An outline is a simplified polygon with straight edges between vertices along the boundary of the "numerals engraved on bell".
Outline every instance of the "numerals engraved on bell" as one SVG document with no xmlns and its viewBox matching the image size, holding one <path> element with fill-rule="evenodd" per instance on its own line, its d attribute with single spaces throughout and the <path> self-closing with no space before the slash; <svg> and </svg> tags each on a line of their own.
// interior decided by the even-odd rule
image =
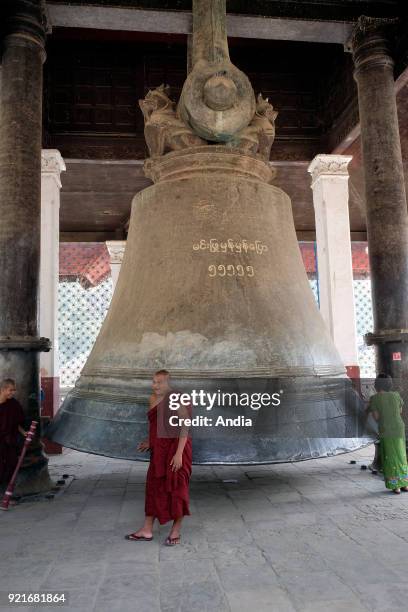
<svg viewBox="0 0 408 612">
<path fill-rule="evenodd" d="M 221 264 L 219 265 L 209 265 L 208 268 L 209 276 L 212 278 L 217 277 L 254 277 L 255 275 L 254 266 L 232 265 L 225 265 Z"/>
</svg>

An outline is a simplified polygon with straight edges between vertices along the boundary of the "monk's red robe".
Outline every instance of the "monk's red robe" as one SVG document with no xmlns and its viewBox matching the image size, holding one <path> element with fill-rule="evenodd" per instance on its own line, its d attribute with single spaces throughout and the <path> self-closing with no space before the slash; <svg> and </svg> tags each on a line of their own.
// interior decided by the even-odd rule
<svg viewBox="0 0 408 612">
<path fill-rule="evenodd" d="M 170 437 L 173 432 L 167 428 L 169 413 L 168 396 L 148 412 L 149 426 L 149 442 L 151 457 L 146 479 L 145 514 L 157 518 L 160 524 L 163 524 L 190 514 L 189 507 L 189 484 L 192 468 L 192 446 L 191 440 L 189 436 L 183 450 L 182 467 L 174 473 L 170 463 L 178 447 L 179 437 Z"/>
<path fill-rule="evenodd" d="M 18 459 L 19 449 L 18 440 L 19 436 L 18 427 L 24 425 L 24 415 L 23 410 L 20 404 L 16 399 L 12 398 L 0 404 L 0 482 L 4 484 L 8 484 L 16 466 Z"/>
</svg>

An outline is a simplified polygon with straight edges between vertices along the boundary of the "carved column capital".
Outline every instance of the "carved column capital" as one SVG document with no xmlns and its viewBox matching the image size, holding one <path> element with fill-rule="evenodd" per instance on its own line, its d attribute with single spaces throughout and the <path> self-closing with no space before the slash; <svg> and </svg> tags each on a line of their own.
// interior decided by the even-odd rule
<svg viewBox="0 0 408 612">
<path fill-rule="evenodd" d="M 59 151 L 55 149 L 43 149 L 41 152 L 41 172 L 42 176 L 47 175 L 52 175 L 55 179 L 59 187 L 61 187 L 60 174 L 61 172 L 67 170 L 63 159 Z"/>
<path fill-rule="evenodd" d="M 110 259 L 110 264 L 121 264 L 123 260 L 124 253 L 126 245 L 126 241 L 106 241 L 106 245 L 109 253 Z"/>
<path fill-rule="evenodd" d="M 45 42 L 46 34 L 49 29 L 47 18 L 47 8 L 44 0 L 14 0 L 5 8 L 5 17 L 3 30 L 5 35 L 4 44 L 6 48 L 8 44 L 25 45 L 34 44 L 40 48 L 43 63 L 46 57 L 45 50 Z"/>
<path fill-rule="evenodd" d="M 313 159 L 308 168 L 308 172 L 312 175 L 312 187 L 320 178 L 330 177 L 334 177 L 342 179 L 348 179 L 349 175 L 348 169 L 348 165 L 352 159 L 353 156 L 320 154 Z"/>
<path fill-rule="evenodd" d="M 359 17 L 351 36 L 349 43 L 352 51 L 355 65 L 355 74 L 364 69 L 374 66 L 388 66 L 393 69 L 394 63 L 391 55 L 389 38 L 398 23 L 398 18 L 377 18 L 364 16 Z"/>
</svg>

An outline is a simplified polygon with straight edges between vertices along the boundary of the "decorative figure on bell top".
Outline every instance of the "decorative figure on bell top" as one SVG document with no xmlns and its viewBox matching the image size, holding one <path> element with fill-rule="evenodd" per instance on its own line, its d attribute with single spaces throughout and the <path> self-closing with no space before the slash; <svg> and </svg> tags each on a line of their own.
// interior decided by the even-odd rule
<svg viewBox="0 0 408 612">
<path fill-rule="evenodd" d="M 139 100 L 139 104 L 144 116 L 145 124 L 144 134 L 149 153 L 151 157 L 160 156 L 170 151 L 183 149 L 190 146 L 205 144 L 203 140 L 194 134 L 193 130 L 182 121 L 178 116 L 175 110 L 175 103 L 169 98 L 170 86 L 162 84 L 157 88 L 148 92 L 144 100 Z"/>
<path fill-rule="evenodd" d="M 249 125 L 239 132 L 228 144 L 238 148 L 243 152 L 252 154 L 256 154 L 266 161 L 269 161 L 271 148 L 275 137 L 275 122 L 278 112 L 274 110 L 272 105 L 268 102 L 268 98 L 264 99 L 262 93 L 258 93 L 256 111 Z"/>
</svg>

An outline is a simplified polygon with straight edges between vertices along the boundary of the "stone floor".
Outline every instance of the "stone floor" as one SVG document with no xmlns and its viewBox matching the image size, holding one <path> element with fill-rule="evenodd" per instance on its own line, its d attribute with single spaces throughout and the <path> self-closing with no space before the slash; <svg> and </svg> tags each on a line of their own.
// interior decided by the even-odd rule
<svg viewBox="0 0 408 612">
<path fill-rule="evenodd" d="M 407 610 L 406 580 L 408 556 L 408 494 L 394 495 L 386 491 L 380 478 L 360 469 L 360 465 L 371 461 L 373 451 L 372 447 L 356 453 L 328 459 L 276 466 L 232 467 L 195 467 L 191 487 L 191 517 L 186 519 L 182 545 L 172 548 L 162 546 L 169 527 L 157 528 L 153 542 L 128 542 L 122 536 L 140 525 L 143 514 L 143 496 L 146 465 L 65 451 L 63 455 L 50 460 L 53 475 L 71 474 L 75 478 L 56 499 L 24 503 L 0 514 L 0 592 L 5 610 L 15 609 L 5 604 L 7 591 L 64 591 L 70 601 L 63 606 L 36 606 L 27 609 L 111 612 L 200 611 L 344 612 L 377 611 L 386 612 Z"/>
</svg>

